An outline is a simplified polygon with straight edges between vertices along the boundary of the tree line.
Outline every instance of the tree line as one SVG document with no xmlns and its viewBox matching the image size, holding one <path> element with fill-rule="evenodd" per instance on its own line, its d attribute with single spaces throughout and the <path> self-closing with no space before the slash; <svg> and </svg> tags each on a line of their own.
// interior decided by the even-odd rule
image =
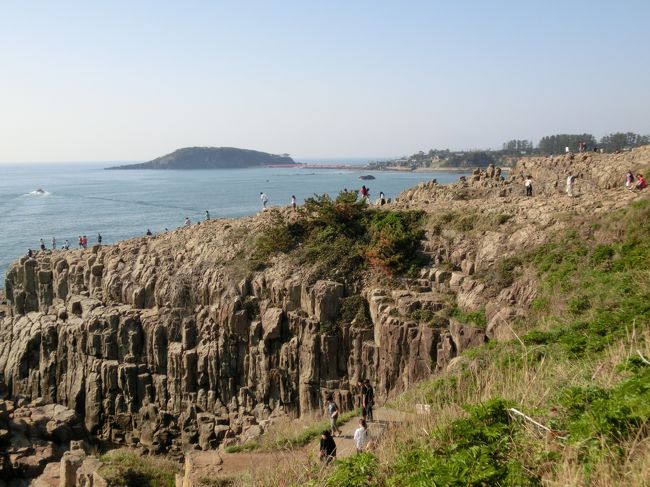
<svg viewBox="0 0 650 487">
<path fill-rule="evenodd" d="M 534 152 L 547 155 L 565 153 L 567 146 L 571 152 L 577 152 L 581 143 L 585 145 L 585 150 L 598 150 L 602 149 L 606 152 L 614 152 L 644 145 L 650 144 L 650 135 L 642 135 L 631 132 L 618 132 L 603 136 L 600 140 L 591 134 L 586 133 L 580 134 L 559 134 L 542 137 L 536 148 L 534 148 L 532 142 L 528 140 L 521 140 L 513 139 L 503 144 L 503 151 L 514 153 L 527 152 L 529 153 Z"/>
</svg>

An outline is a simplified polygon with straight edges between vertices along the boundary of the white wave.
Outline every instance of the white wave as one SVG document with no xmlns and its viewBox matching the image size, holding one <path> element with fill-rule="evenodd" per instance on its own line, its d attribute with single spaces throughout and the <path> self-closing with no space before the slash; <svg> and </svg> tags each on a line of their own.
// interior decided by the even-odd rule
<svg viewBox="0 0 650 487">
<path fill-rule="evenodd" d="M 51 194 L 50 192 L 41 189 L 37 189 L 28 193 L 23 194 L 23 196 L 47 196 Z"/>
</svg>

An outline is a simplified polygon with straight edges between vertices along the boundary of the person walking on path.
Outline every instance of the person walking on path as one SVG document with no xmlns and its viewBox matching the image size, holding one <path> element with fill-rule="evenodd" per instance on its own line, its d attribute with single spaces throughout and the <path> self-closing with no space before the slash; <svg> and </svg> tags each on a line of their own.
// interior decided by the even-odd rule
<svg viewBox="0 0 650 487">
<path fill-rule="evenodd" d="M 331 395 L 327 397 L 328 405 L 328 413 L 330 418 L 331 426 L 331 431 L 333 435 L 337 433 L 340 435 L 342 431 L 338 427 L 337 422 L 339 414 L 338 407 L 334 401 Z"/>
<path fill-rule="evenodd" d="M 297 209 L 297 204 L 295 195 L 292 195 L 291 200 L 291 204 L 293 211 L 296 211 Z"/>
<path fill-rule="evenodd" d="M 43 252 L 45 249 L 45 244 L 42 238 L 40 240 L 40 248 Z"/>
<path fill-rule="evenodd" d="M 366 448 L 370 440 L 370 434 L 367 425 L 366 420 L 360 418 L 359 423 L 359 427 L 355 430 L 354 435 L 354 442 L 357 454 L 362 453 Z"/>
<path fill-rule="evenodd" d="M 525 180 L 524 184 L 526 191 L 526 195 L 527 197 L 531 197 L 533 193 L 532 180 L 532 176 L 528 175 Z"/>
<path fill-rule="evenodd" d="M 337 452 L 336 444 L 329 430 L 323 430 L 320 441 L 320 458 L 324 463 L 329 464 L 331 461 L 336 459 L 336 450 Z"/>
<path fill-rule="evenodd" d="M 262 206 L 262 210 L 266 210 L 266 206 L 268 201 L 268 197 L 264 192 L 260 192 L 260 199 Z"/>
<path fill-rule="evenodd" d="M 102 243 L 102 239 L 103 241 L 102 235 L 99 233 L 98 232 L 97 239 L 98 245 L 101 245 Z"/>
<path fill-rule="evenodd" d="M 374 394 L 374 390 L 370 383 L 370 382 L 367 378 L 364 384 L 363 395 L 362 395 L 364 411 L 363 417 L 369 421 L 373 421 L 373 414 Z"/>
<path fill-rule="evenodd" d="M 52 249 L 55 250 L 56 248 L 57 242 L 55 237 L 52 237 L 51 241 L 52 245 Z"/>
<path fill-rule="evenodd" d="M 210 219 L 210 215 L 209 210 L 205 210 L 206 221 L 209 221 Z"/>
<path fill-rule="evenodd" d="M 569 197 L 573 197 L 574 196 L 573 191 L 574 186 L 575 178 L 570 172 L 569 174 L 566 181 L 566 192 Z"/>
</svg>

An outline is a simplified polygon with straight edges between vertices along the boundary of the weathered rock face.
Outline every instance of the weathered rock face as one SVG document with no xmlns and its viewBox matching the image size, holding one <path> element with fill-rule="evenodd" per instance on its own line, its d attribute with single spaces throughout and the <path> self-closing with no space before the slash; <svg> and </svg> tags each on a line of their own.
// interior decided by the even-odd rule
<svg viewBox="0 0 650 487">
<path fill-rule="evenodd" d="M 41 474 L 47 463 L 58 461 L 68 447 L 71 440 L 82 440 L 87 437 L 80 416 L 72 410 L 58 404 L 46 404 L 41 400 L 29 403 L 23 398 L 16 402 L 0 399 L 0 480 L 23 479 L 33 478 Z"/>
<path fill-rule="evenodd" d="M 356 381 L 366 377 L 375 382 L 378 398 L 398 392 L 443 366 L 458 350 L 448 330 L 420 323 L 408 315 L 414 308 L 427 308 L 436 312 L 444 306 L 439 293 L 452 291 L 445 273 L 432 270 L 415 284 L 418 290 L 399 296 L 382 289 L 367 290 L 375 325 L 367 329 L 343 322 L 335 334 L 322 333 L 321 326 L 338 320 L 341 299 L 350 292 L 338 281 L 318 281 L 311 285 L 291 274 L 282 274 L 273 269 L 244 278 L 236 284 L 216 268 L 196 265 L 193 245 L 188 244 L 174 256 L 153 239 L 124 242 L 115 247 L 96 247 L 89 251 L 57 252 L 19 261 L 9 270 L 6 286 L 11 313 L 0 322 L 0 372 L 7 392 L 61 404 L 81 414 L 88 432 L 118 444 L 137 445 L 153 452 L 166 452 L 193 443 L 204 449 L 217 447 L 230 433 L 245 440 L 263 433 L 263 420 L 279 411 L 298 415 L 321 409 L 331 392 L 345 410 L 355 406 Z"/>
</svg>

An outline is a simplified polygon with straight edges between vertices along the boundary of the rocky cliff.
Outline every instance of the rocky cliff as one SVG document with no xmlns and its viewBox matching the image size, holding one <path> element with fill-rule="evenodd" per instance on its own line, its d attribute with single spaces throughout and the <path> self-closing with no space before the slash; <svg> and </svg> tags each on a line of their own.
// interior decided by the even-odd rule
<svg viewBox="0 0 650 487">
<path fill-rule="evenodd" d="M 325 396 L 332 393 L 345 410 L 354 407 L 357 379 L 368 378 L 374 383 L 379 402 L 448 365 L 460 351 L 492 339 L 509 337 L 536 294 L 535 278 L 519 271 L 516 256 L 566 224 L 562 214 L 591 214 L 611 211 L 640 196 L 621 188 L 625 169 L 641 169 L 648 159 L 648 147 L 624 155 L 525 159 L 504 179 L 496 168 L 481 170 L 449 187 L 427 182 L 403 193 L 391 207 L 423 209 L 430 217 L 421 251 L 429 260 L 416 277 L 392 277 L 370 270 L 359 283 L 314 279 L 287 256 L 279 256 L 263 271 L 249 272 L 242 257 L 255 234 L 272 220 L 268 212 L 247 219 L 210 221 L 151 238 L 142 238 L 85 250 L 43 252 L 13 264 L 6 277 L 7 312 L 0 320 L 0 382 L 7 394 L 64 405 L 82 416 L 88 432 L 117 444 L 137 445 L 150 452 L 177 452 L 191 444 L 207 449 L 261 434 L 269 417 L 279 414 L 302 414 L 323 409 Z M 353 318 L 331 333 L 327 325 L 341 319 L 342 302 L 351 296 L 360 296 L 367 304 L 371 323 Z M 576 199 L 563 196 L 561 182 L 569 169 L 579 174 Z M 537 197 L 522 196 L 523 178 L 528 172 L 534 176 Z"/>
</svg>

